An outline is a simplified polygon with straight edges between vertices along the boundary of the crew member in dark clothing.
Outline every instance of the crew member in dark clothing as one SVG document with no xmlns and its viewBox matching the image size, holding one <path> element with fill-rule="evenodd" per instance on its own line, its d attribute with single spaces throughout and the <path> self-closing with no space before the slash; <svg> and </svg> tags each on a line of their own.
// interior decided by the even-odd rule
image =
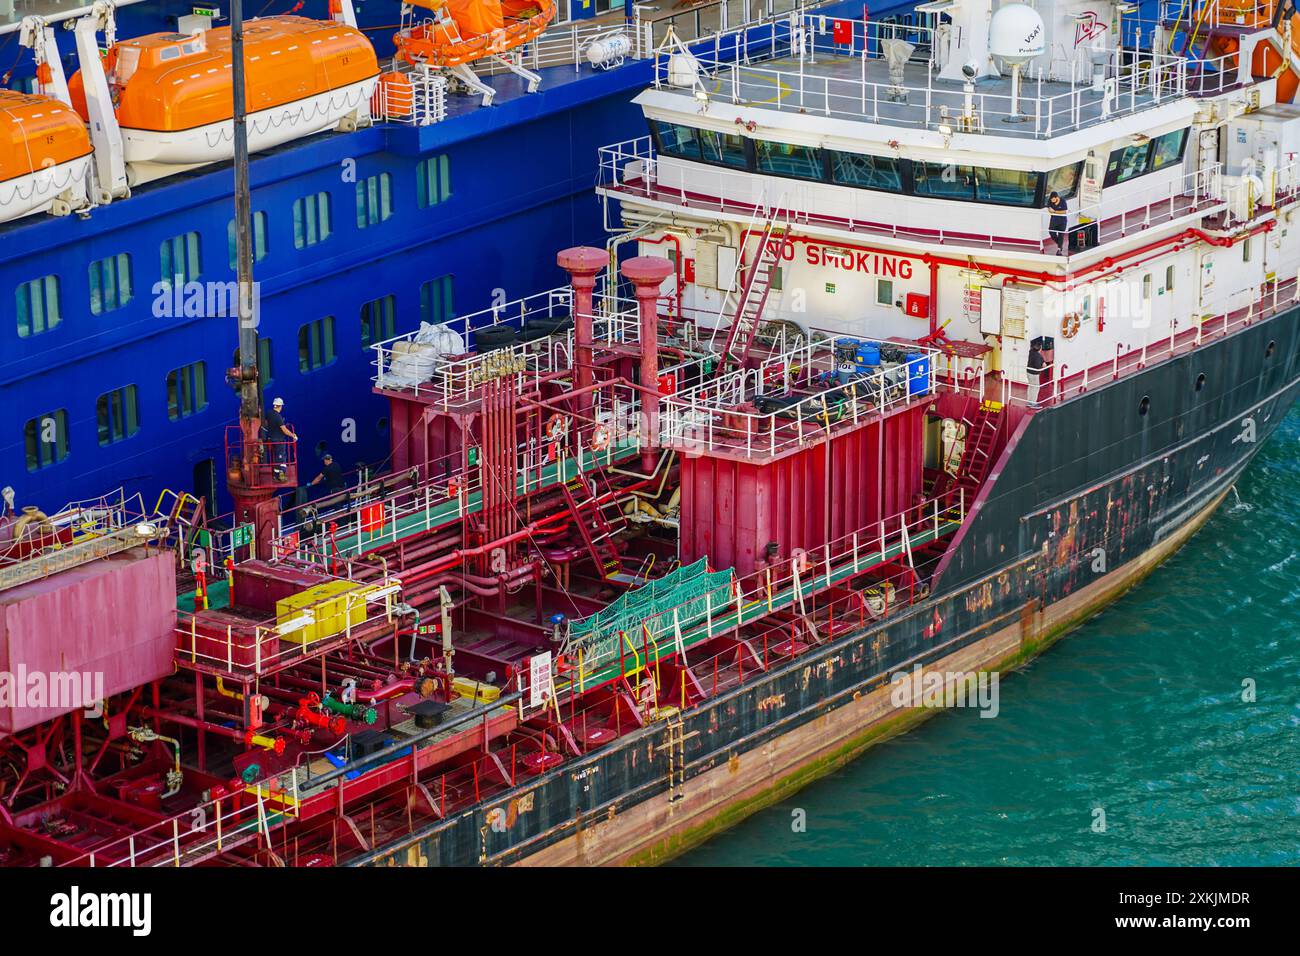
<svg viewBox="0 0 1300 956">
<path fill-rule="evenodd" d="M 327 453 L 322 457 L 323 465 L 322 471 L 309 483 L 311 487 L 323 483 L 327 494 L 341 491 L 345 485 L 343 474 L 340 466 L 333 458 L 331 454 Z"/>
<path fill-rule="evenodd" d="M 299 438 L 287 425 L 283 416 L 284 400 L 278 396 L 273 402 L 271 408 L 266 414 L 263 427 L 265 440 L 271 444 L 271 459 L 277 466 L 288 462 L 289 442 L 296 442 Z M 276 468 L 277 473 L 283 473 L 284 468 Z"/>
<path fill-rule="evenodd" d="M 1068 205 L 1058 192 L 1052 191 L 1049 196 L 1046 207 L 1051 214 L 1049 222 L 1049 234 L 1051 238 L 1057 245 L 1057 254 L 1062 256 L 1065 252 L 1065 243 L 1068 224 Z"/>
<path fill-rule="evenodd" d="M 1045 357 L 1038 344 L 1033 343 L 1030 348 L 1026 365 L 1028 376 L 1027 400 L 1031 404 L 1037 403 L 1043 376 L 1047 371 L 1047 363 Z"/>
</svg>

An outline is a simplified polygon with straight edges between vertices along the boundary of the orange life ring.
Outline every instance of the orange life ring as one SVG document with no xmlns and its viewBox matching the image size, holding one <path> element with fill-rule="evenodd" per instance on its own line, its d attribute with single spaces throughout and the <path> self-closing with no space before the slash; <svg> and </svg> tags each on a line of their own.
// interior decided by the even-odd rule
<svg viewBox="0 0 1300 956">
<path fill-rule="evenodd" d="M 1081 316 L 1077 313 L 1068 313 L 1062 317 L 1061 326 L 1061 334 L 1066 339 L 1073 339 L 1079 332 L 1081 325 Z"/>
<path fill-rule="evenodd" d="M 610 438 L 609 429 L 603 425 L 597 425 L 592 433 L 591 442 L 591 446 L 594 451 L 599 452 L 607 450 L 610 444 Z"/>
<path fill-rule="evenodd" d="M 546 429 L 547 438 L 552 441 L 559 441 L 565 436 L 568 426 L 568 422 L 566 416 L 560 413 L 554 413 L 548 421 Z"/>
</svg>

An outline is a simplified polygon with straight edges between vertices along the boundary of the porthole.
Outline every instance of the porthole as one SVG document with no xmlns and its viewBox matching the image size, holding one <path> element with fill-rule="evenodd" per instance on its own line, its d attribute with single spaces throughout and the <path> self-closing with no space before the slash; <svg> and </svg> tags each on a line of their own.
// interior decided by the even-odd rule
<svg viewBox="0 0 1300 956">
<path fill-rule="evenodd" d="M 1147 415 L 1150 407 L 1150 400 L 1149 396 L 1143 396 L 1139 403 L 1138 410 L 1139 415 L 1143 416 Z"/>
<path fill-rule="evenodd" d="M 1195 381 L 1195 391 L 1199 392 L 1202 391 L 1206 383 L 1206 377 L 1204 373 L 1199 373 Z"/>
</svg>

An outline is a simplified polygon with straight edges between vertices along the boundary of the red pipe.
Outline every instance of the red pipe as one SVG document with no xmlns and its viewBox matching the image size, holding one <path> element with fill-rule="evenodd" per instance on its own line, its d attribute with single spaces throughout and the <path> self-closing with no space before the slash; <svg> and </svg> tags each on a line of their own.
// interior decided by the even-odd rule
<svg viewBox="0 0 1300 956">
<path fill-rule="evenodd" d="M 676 280 L 675 298 L 676 302 L 676 314 L 675 318 L 679 323 L 682 319 L 683 285 L 684 281 L 682 248 L 680 238 L 672 233 L 664 233 L 661 237 L 654 239 L 639 239 L 638 242 L 651 245 L 670 242 L 675 246 L 676 254 L 674 265 L 674 272 Z"/>
</svg>

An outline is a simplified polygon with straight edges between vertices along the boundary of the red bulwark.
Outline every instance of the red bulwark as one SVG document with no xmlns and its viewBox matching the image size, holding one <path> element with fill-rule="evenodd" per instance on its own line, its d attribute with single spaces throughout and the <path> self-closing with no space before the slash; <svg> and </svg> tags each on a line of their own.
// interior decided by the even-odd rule
<svg viewBox="0 0 1300 956">
<path fill-rule="evenodd" d="M 55 698 L 62 696 L 55 682 L 71 687 L 73 674 L 85 693 L 101 697 L 121 693 L 170 675 L 175 644 L 175 557 L 173 553 L 137 548 L 0 592 L 0 671 L 14 684 L 0 695 L 0 733 L 14 733 L 81 708 Z M 44 680 L 49 688 L 43 706 L 24 706 L 37 701 L 30 680 Z M 26 687 L 18 685 L 18 677 L 26 675 Z"/>
<path fill-rule="evenodd" d="M 783 560 L 796 548 L 810 550 L 904 512 L 923 489 L 923 430 L 927 404 L 921 402 L 897 413 L 835 434 L 829 444 L 822 440 L 778 458 L 749 460 L 707 455 L 682 455 L 680 552 L 683 565 L 707 556 L 714 568 L 734 567 L 742 576 L 764 566 L 767 546 L 774 541 Z"/>
</svg>

